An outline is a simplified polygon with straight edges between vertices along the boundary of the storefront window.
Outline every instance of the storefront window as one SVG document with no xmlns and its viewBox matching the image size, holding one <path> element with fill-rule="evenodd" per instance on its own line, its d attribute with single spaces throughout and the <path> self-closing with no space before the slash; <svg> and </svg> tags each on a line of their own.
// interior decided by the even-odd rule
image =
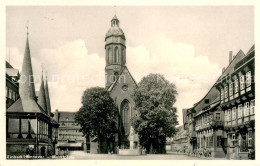
<svg viewBox="0 0 260 166">
<path fill-rule="evenodd" d="M 240 145 L 240 152 L 248 152 L 248 144 L 246 140 L 246 134 L 241 134 Z"/>
</svg>

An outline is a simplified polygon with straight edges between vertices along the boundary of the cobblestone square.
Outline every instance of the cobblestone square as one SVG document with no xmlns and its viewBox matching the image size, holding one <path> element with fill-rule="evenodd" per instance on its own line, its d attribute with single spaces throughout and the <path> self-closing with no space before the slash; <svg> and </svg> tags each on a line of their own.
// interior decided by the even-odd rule
<svg viewBox="0 0 260 166">
<path fill-rule="evenodd" d="M 182 154 L 171 153 L 163 154 L 151 154 L 136 156 L 120 156 L 116 154 L 92 154 L 81 151 L 72 151 L 69 156 L 69 157 L 63 159 L 76 160 L 205 160 L 207 159 L 203 158 L 189 156 Z"/>
</svg>

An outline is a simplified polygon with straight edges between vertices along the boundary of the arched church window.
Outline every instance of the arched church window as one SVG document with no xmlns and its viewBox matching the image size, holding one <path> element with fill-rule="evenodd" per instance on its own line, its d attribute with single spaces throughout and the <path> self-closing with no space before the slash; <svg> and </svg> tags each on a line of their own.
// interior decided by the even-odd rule
<svg viewBox="0 0 260 166">
<path fill-rule="evenodd" d="M 121 61 L 124 65 L 125 62 L 125 60 L 124 51 L 125 51 L 123 47 L 121 50 Z"/>
<path fill-rule="evenodd" d="M 112 62 L 112 49 L 110 48 L 108 48 L 108 63 L 111 64 Z"/>
<path fill-rule="evenodd" d="M 115 47 L 114 58 L 114 63 L 117 63 L 118 62 L 119 52 L 118 47 Z"/>
<path fill-rule="evenodd" d="M 127 135 L 128 135 L 130 131 L 130 127 L 131 111 L 131 106 L 128 100 L 124 100 L 121 104 L 121 109 L 122 121 L 126 136 Z"/>
</svg>

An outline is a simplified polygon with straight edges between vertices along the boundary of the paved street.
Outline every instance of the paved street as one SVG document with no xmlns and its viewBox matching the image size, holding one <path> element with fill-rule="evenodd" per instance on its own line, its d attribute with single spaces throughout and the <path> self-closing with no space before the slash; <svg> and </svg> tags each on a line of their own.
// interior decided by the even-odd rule
<svg viewBox="0 0 260 166">
<path fill-rule="evenodd" d="M 72 151 L 67 159 L 76 160 L 204 160 L 206 159 L 196 157 L 186 156 L 188 155 L 176 154 L 152 154 L 137 156 L 121 156 L 114 154 L 113 155 L 109 154 L 92 154 L 86 153 L 82 151 Z"/>
</svg>

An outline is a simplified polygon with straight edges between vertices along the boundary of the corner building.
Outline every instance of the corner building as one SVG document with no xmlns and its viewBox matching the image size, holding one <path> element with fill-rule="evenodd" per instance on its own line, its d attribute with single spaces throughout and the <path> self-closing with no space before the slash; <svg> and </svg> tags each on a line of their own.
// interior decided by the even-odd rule
<svg viewBox="0 0 260 166">
<path fill-rule="evenodd" d="M 243 159 L 254 158 L 255 144 L 255 92 L 255 84 L 254 80 L 255 72 L 255 50 L 253 46 L 243 58 L 234 65 L 227 74 L 223 77 L 217 82 L 217 86 L 220 93 L 220 99 L 221 104 L 220 107 L 222 108 L 224 115 L 224 127 L 225 133 L 224 137 L 225 141 L 225 145 L 227 150 L 227 159 Z"/>
</svg>

